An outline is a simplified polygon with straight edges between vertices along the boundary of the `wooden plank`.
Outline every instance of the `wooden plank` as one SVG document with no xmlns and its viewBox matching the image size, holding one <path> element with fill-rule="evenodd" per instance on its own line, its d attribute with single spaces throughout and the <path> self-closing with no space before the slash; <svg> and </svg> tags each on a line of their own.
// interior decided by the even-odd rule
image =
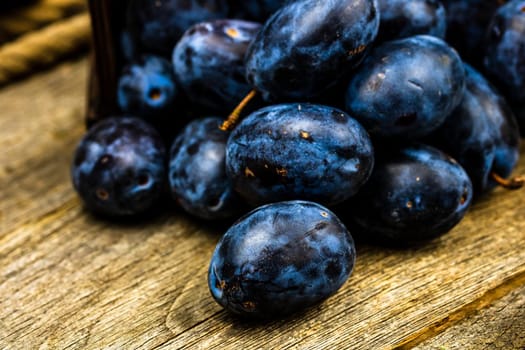
<svg viewBox="0 0 525 350">
<path fill-rule="evenodd" d="M 525 286 L 514 290 L 504 297 L 496 302 L 488 308 L 476 313 L 460 322 L 444 332 L 428 340 L 415 347 L 414 350 L 476 350 L 489 349 L 494 350 L 525 349 Z"/>
<path fill-rule="evenodd" d="M 103 348 L 290 349 L 300 348 L 333 349 L 384 349 L 413 346 L 460 322 L 525 284 L 525 197 L 523 191 L 510 193 L 500 189 L 476 204 L 462 223 L 448 234 L 417 249 L 396 250 L 359 244 L 356 268 L 350 279 L 338 293 L 324 303 L 284 320 L 261 323 L 246 322 L 228 315 L 212 300 L 207 289 L 206 270 L 212 251 L 224 228 L 191 219 L 169 206 L 155 217 L 138 222 L 114 223 L 98 220 L 83 210 L 69 184 L 69 165 L 74 147 L 83 132 L 83 117 L 87 66 L 83 59 L 0 91 L 0 105 L 5 109 L 0 124 L 0 147 L 8 152 L 0 152 L 0 319 L 0 348 L 16 349 L 40 348 L 97 349 Z M 525 173 L 525 160 L 521 159 L 518 172 Z"/>
<path fill-rule="evenodd" d="M 85 103 L 85 93 L 87 70 L 84 60 L 73 64 L 64 65 L 50 73 L 39 75 L 21 84 L 9 86 L 0 91 L 0 105 L 3 109 L 0 125 L 1 134 L 0 141 L 0 186 L 2 190 L 0 205 L 0 232 L 6 232 L 28 220 L 35 219 L 59 206 L 66 200 L 74 197 L 70 187 L 68 166 L 75 146 L 84 130 L 83 116 Z"/>
</svg>

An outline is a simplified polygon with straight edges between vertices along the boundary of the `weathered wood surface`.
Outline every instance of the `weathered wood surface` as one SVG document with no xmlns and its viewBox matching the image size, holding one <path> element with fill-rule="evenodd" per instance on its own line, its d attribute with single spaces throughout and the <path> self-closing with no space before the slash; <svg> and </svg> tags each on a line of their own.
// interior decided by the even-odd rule
<svg viewBox="0 0 525 350">
<path fill-rule="evenodd" d="M 206 269 L 214 246 L 224 229 L 190 219 L 171 207 L 154 218 L 134 223 L 111 223 L 98 220 L 83 210 L 69 183 L 69 165 L 74 147 L 83 132 L 87 62 L 81 60 L 0 90 L 0 268 L 0 348 L 11 349 L 180 349 L 377 349 L 410 348 L 419 344 L 420 349 L 432 349 L 438 346 L 453 347 L 451 343 L 476 345 L 485 340 L 498 342 L 501 349 L 523 349 L 523 336 L 498 336 L 498 326 L 504 327 L 508 318 L 522 324 L 512 330 L 523 330 L 523 297 L 525 278 L 525 198 L 524 191 L 511 193 L 499 189 L 475 205 L 462 223 L 442 238 L 416 249 L 394 250 L 359 244 L 356 268 L 350 279 L 338 293 L 322 304 L 286 320 L 258 324 L 238 320 L 224 312 L 209 296 L 206 281 Z M 481 334 L 466 331 L 473 324 L 484 327 L 478 316 L 491 321 Z M 525 160 L 521 160 L 518 172 L 525 173 Z"/>
<path fill-rule="evenodd" d="M 499 300 L 489 307 L 480 311 L 461 321 L 456 325 L 451 327 L 444 332 L 418 345 L 414 350 L 495 350 L 518 349 L 525 349 L 525 286 L 514 290 Z"/>
</svg>

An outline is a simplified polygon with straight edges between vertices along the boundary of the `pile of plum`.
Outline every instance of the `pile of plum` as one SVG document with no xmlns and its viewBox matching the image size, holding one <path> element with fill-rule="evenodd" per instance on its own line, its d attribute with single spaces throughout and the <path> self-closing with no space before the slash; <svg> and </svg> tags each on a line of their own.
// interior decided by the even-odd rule
<svg viewBox="0 0 525 350">
<path fill-rule="evenodd" d="M 429 240 L 446 233 L 462 219 L 473 201 L 499 185 L 512 188 L 521 186 L 523 178 L 509 178 L 519 158 L 520 129 L 525 136 L 525 0 L 299 0 L 129 0 L 125 23 L 120 33 L 121 55 L 126 62 L 118 83 L 118 103 L 121 113 L 92 125 L 77 147 L 72 166 L 72 183 L 89 210 L 110 217 L 136 215 L 154 208 L 166 193 L 186 212 L 203 220 L 236 220 L 221 238 L 212 257 L 208 277 L 210 292 L 217 302 L 237 315 L 271 317 L 287 314 L 323 300 L 339 289 L 351 274 L 355 260 L 354 240 L 348 231 L 375 242 L 404 245 Z"/>
</svg>

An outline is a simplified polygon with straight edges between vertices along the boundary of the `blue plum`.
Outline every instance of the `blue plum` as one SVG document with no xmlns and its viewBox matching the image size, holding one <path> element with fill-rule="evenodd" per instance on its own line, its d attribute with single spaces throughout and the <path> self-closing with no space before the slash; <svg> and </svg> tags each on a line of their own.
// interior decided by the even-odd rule
<svg viewBox="0 0 525 350">
<path fill-rule="evenodd" d="M 71 170 L 71 176 L 74 187 L 87 208 L 94 212 L 109 216 L 126 216 L 141 213 L 151 208 L 161 196 L 164 190 L 165 182 L 165 170 L 166 153 L 164 145 L 158 132 L 150 125 L 141 119 L 134 117 L 112 117 L 102 120 L 91 127 L 81 140 L 76 149 Z"/>
<path fill-rule="evenodd" d="M 466 80 L 466 87 L 463 99 L 460 104 L 438 129 L 431 133 L 425 141 L 444 151 L 453 157 L 461 164 L 468 174 L 473 184 L 474 194 L 478 196 L 492 189 L 496 184 L 491 178 L 491 173 L 507 179 L 518 162 L 520 138 L 518 127 L 513 113 L 505 100 L 483 76 L 471 66 L 465 64 Z"/>
<path fill-rule="evenodd" d="M 122 112 L 139 116 L 147 119 L 166 115 L 173 112 L 173 108 L 177 97 L 178 91 L 172 66 L 169 62 L 163 58 L 151 55 L 145 55 L 139 60 L 129 64 L 124 67 L 119 78 L 117 94 L 118 98 L 118 104 Z"/>
<path fill-rule="evenodd" d="M 370 240 L 384 243 L 407 244 L 429 240 L 447 232 L 463 218 L 471 203 L 473 194 L 471 181 L 463 168 L 453 159 L 436 148 L 419 144 L 415 144 L 396 149 L 384 150 L 376 154 L 376 163 L 370 179 L 356 195 L 350 199 L 344 213 L 339 213 L 340 217 L 350 220 L 348 225 Z"/>
<path fill-rule="evenodd" d="M 231 132 L 226 149 L 226 167 L 228 176 L 232 179 L 235 189 L 249 202 L 255 205 L 283 200 L 302 199 L 315 201 L 328 205 L 333 205 L 354 195 L 369 177 L 373 164 L 373 151 L 371 142 L 364 128 L 356 121 L 343 111 L 327 106 L 311 104 L 288 103 L 265 107 L 250 114 Z"/>
<path fill-rule="evenodd" d="M 412 139 L 424 136 L 437 128 L 460 102 L 464 92 L 464 67 L 458 54 L 441 39 L 426 35 L 418 35 L 412 37 L 385 42 L 373 49 L 352 77 L 346 91 L 345 110 L 362 123 L 372 136 L 387 138 L 407 138 Z"/>
<path fill-rule="evenodd" d="M 485 46 L 485 55 L 483 61 L 488 77 L 493 80 L 501 90 L 516 113 L 516 115 L 522 136 L 525 136 L 525 0 L 513 0 L 506 3 L 499 8 L 492 18 L 487 31 L 487 35 L 484 42 Z"/>
<path fill-rule="evenodd" d="M 295 312 L 320 302 L 336 292 L 347 280 L 353 269 L 355 258 L 355 249 L 353 240 L 347 229 L 335 215 L 324 207 L 313 202 L 299 201 L 289 201 L 270 204 L 258 208 L 244 216 L 231 226 L 218 243 L 211 259 L 208 276 L 208 284 L 212 295 L 217 302 L 230 312 L 248 317 L 263 318 L 280 316 Z"/>
<path fill-rule="evenodd" d="M 181 132 L 172 144 L 169 161 L 169 179 L 172 197 L 189 213 L 203 219 L 224 219 L 240 214 L 245 206 L 233 189 L 231 182 L 226 174 L 225 163 L 225 156 L 226 144 L 229 134 L 218 129 L 222 122 L 222 118 L 208 117 L 191 121 Z"/>
<path fill-rule="evenodd" d="M 229 9 L 227 0 L 129 0 L 128 5 L 125 26 L 131 37 L 138 52 L 158 54 L 164 57 L 169 58 L 175 45 L 185 31 L 192 25 L 199 22 L 215 19 L 225 18 L 228 13 Z"/>
<path fill-rule="evenodd" d="M 249 48 L 246 57 L 246 75 L 248 80 L 266 101 L 302 100 L 317 96 L 334 84 L 362 60 L 367 49 L 376 37 L 379 25 L 379 14 L 376 0 L 357 0 L 353 1 L 339 0 L 332 1 L 298 0 L 286 4 L 269 18 Z"/>
<path fill-rule="evenodd" d="M 484 52 L 484 37 L 490 20 L 497 9 L 503 2 L 502 0 L 441 0 L 446 9 L 447 29 L 445 38 L 447 42 L 457 50 L 464 61 L 478 68 L 482 67 L 482 59 Z"/>
<path fill-rule="evenodd" d="M 237 20 L 216 20 L 208 22 L 201 22 L 189 28 L 178 42 L 173 52 L 173 64 L 177 80 L 190 100 L 197 105 L 209 108 L 213 112 L 226 114 L 232 110 L 251 89 L 244 75 L 245 68 L 244 63 L 244 57 L 248 46 L 255 37 L 261 27 L 259 23 Z"/>
<path fill-rule="evenodd" d="M 378 0 L 380 12 L 380 26 L 377 41 L 384 41 L 412 36 L 420 34 L 426 34 L 442 38 L 445 38 L 446 28 L 446 15 L 444 6 L 440 1 L 436 0 Z"/>
</svg>

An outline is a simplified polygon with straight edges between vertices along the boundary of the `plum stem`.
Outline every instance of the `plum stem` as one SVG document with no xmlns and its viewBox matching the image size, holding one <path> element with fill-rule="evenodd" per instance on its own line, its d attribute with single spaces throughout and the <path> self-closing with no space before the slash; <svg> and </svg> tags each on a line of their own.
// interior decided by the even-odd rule
<svg viewBox="0 0 525 350">
<path fill-rule="evenodd" d="M 492 179 L 493 180 L 500 186 L 506 189 L 512 190 L 522 188 L 525 183 L 525 176 L 522 175 L 506 179 L 500 176 L 494 172 L 491 172 L 490 175 Z"/>
<path fill-rule="evenodd" d="M 249 92 L 239 104 L 231 113 L 228 117 L 221 125 L 219 128 L 223 131 L 228 131 L 230 130 L 236 125 L 242 111 L 251 100 L 256 96 L 257 92 L 255 89 L 254 89 Z"/>
</svg>

